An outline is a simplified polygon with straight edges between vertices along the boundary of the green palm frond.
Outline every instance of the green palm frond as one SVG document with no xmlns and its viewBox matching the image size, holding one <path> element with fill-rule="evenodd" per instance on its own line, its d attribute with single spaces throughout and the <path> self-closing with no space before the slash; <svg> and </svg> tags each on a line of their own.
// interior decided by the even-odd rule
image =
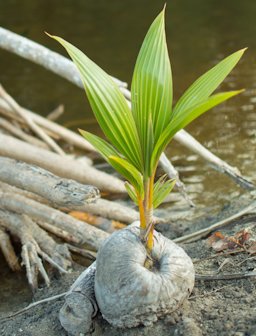
<svg viewBox="0 0 256 336">
<path fill-rule="evenodd" d="M 154 184 L 153 195 L 153 207 L 156 208 L 160 205 L 169 194 L 172 190 L 175 185 L 176 181 L 175 179 L 169 180 L 166 181 L 166 175 L 164 175 Z"/>
<path fill-rule="evenodd" d="M 151 169 L 154 169 L 159 159 L 161 154 L 164 150 L 167 145 L 172 139 L 175 134 L 205 112 L 240 93 L 244 90 L 236 90 L 238 91 L 233 91 L 221 93 L 213 95 L 204 101 L 197 104 L 186 110 L 181 113 L 177 113 L 166 128 L 160 137 L 154 148 L 151 159 Z"/>
<path fill-rule="evenodd" d="M 144 192 L 143 177 L 141 173 L 131 164 L 126 160 L 122 158 L 115 156 L 111 156 L 107 159 L 113 167 L 123 176 L 129 181 L 134 188 L 136 192 L 140 195 L 141 198 L 144 198 Z"/>
<path fill-rule="evenodd" d="M 146 176 L 151 176 L 150 165 L 150 158 L 154 145 L 169 122 L 171 118 L 172 106 L 172 76 L 166 41 L 164 25 L 164 11 L 162 11 L 151 25 L 140 50 L 136 63 L 133 76 L 131 89 L 132 97 L 132 111 L 137 126 L 142 148 Z"/>
<path fill-rule="evenodd" d="M 178 114 L 199 103 L 205 100 L 210 96 L 229 74 L 238 62 L 244 53 L 247 48 L 238 51 L 232 54 L 224 59 L 200 77 L 189 87 L 178 101 L 174 109 L 174 116 Z"/>
<path fill-rule="evenodd" d="M 137 169 L 142 170 L 142 160 L 141 149 L 136 126 L 131 111 L 126 102 L 124 97 L 117 86 L 113 81 L 110 76 L 78 49 L 60 37 L 52 36 L 51 37 L 57 40 L 67 51 L 79 70 L 82 81 L 84 85 L 87 96 L 96 118 L 100 126 L 107 138 L 127 160 L 133 164 Z"/>
</svg>

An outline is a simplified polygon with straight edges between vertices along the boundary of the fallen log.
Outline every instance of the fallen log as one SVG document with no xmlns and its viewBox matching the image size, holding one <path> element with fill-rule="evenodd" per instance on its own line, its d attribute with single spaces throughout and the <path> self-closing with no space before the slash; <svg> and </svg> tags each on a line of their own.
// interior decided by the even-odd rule
<svg viewBox="0 0 256 336">
<path fill-rule="evenodd" d="M 85 211 L 91 213 L 95 215 L 110 219 L 113 219 L 121 222 L 130 223 L 139 219 L 139 212 L 133 209 L 115 202 L 103 199 L 98 199 L 95 203 L 85 204 L 83 206 L 75 208 L 78 209 L 76 210 Z M 155 220 L 158 224 L 161 220 L 162 219 L 156 218 L 155 217 Z"/>
<path fill-rule="evenodd" d="M 61 177 L 72 179 L 81 183 L 93 185 L 102 190 L 115 193 L 126 193 L 124 183 L 117 178 L 107 174 L 87 165 L 78 164 L 76 161 L 68 157 L 64 157 L 44 149 L 40 149 L 33 146 L 22 141 L 6 135 L 0 134 L 0 155 L 19 160 L 24 161 L 28 163 L 37 165 Z"/>
<path fill-rule="evenodd" d="M 47 69 L 65 78 L 81 88 L 83 88 L 78 72 L 74 64 L 66 58 L 30 40 L 16 34 L 10 31 L 0 27 L 0 47 L 16 54 L 31 61 L 41 65 Z M 209 155 L 212 153 L 200 144 L 201 148 L 197 146 L 198 141 L 189 135 L 190 140 L 188 143 L 186 134 L 189 134 L 182 130 L 175 134 L 174 139 L 180 142 L 191 150 L 197 153 L 205 159 L 211 162 Z M 215 160 L 215 167 L 218 167 L 220 172 L 224 172 L 241 186 L 250 189 L 254 188 L 251 182 L 242 176 L 236 168 L 227 164 L 223 165 L 224 161 L 218 158 L 220 160 Z M 116 82 L 120 88 L 127 100 L 128 104 L 130 104 L 131 97 L 130 93 L 127 89 L 122 87 L 120 83 Z M 160 158 L 160 165 L 162 160 Z M 207 156 L 205 154 L 207 150 Z"/>
<path fill-rule="evenodd" d="M 97 251 L 102 242 L 107 236 L 107 233 L 88 224 L 84 222 L 77 220 L 70 216 L 58 210 L 52 208 L 44 204 L 41 204 L 31 199 L 29 199 L 23 196 L 11 193 L 7 193 L 0 191 L 0 208 L 6 210 L 20 214 L 24 214 L 33 220 L 38 221 L 45 222 L 52 225 L 57 227 L 75 236 L 79 240 L 79 244 L 87 244 Z"/>
<path fill-rule="evenodd" d="M 37 195 L 31 192 L 29 192 L 23 189 L 20 189 L 12 185 L 5 183 L 0 180 L 0 190 L 3 192 L 12 193 L 20 195 L 34 200 L 40 203 L 49 205 L 48 201 L 44 198 Z"/>
<path fill-rule="evenodd" d="M 80 184 L 73 180 L 61 178 L 37 166 L 27 164 L 27 163 L 0 156 L 0 181 L 37 194 L 43 197 L 56 207 L 62 207 L 73 208 L 76 206 L 81 206 L 85 203 L 89 203 L 94 201 L 100 196 L 98 189 L 92 186 Z"/>
<path fill-rule="evenodd" d="M 95 298 L 94 289 L 94 283 L 96 268 L 96 262 L 94 262 L 79 276 L 72 286 L 68 292 L 65 297 L 65 302 L 60 311 L 59 317 L 61 324 L 66 331 L 71 335 L 90 335 L 93 330 L 92 318 L 95 317 L 98 311 L 98 306 Z"/>
</svg>

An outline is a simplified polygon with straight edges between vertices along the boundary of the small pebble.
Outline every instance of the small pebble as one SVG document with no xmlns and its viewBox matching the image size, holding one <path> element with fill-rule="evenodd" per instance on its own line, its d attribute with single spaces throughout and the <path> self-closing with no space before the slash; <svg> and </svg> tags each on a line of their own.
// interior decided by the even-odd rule
<svg viewBox="0 0 256 336">
<path fill-rule="evenodd" d="M 243 302 L 247 303 L 251 303 L 252 301 L 252 297 L 245 297 L 243 300 Z"/>
<path fill-rule="evenodd" d="M 229 330 L 233 328 L 233 324 L 229 322 L 225 323 L 224 327 L 225 325 L 225 329 Z"/>
</svg>

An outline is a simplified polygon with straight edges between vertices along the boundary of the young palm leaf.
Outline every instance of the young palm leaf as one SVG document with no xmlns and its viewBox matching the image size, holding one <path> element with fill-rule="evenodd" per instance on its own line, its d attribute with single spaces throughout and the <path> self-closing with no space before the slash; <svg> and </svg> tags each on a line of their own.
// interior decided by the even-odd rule
<svg viewBox="0 0 256 336">
<path fill-rule="evenodd" d="M 131 164 L 126 160 L 122 158 L 115 156 L 110 156 L 108 159 L 109 163 L 122 175 L 130 182 L 139 196 L 143 199 L 144 197 L 144 191 L 143 178 L 141 173 Z"/>
<path fill-rule="evenodd" d="M 164 150 L 167 145 L 172 139 L 175 134 L 181 129 L 187 126 L 191 122 L 205 112 L 214 107 L 236 95 L 242 92 L 244 90 L 236 90 L 238 91 L 233 91 L 221 93 L 213 95 L 209 98 L 204 101 L 197 104 L 188 109 L 183 111 L 183 113 L 177 113 L 170 122 L 169 124 L 163 132 L 160 137 L 154 148 L 151 159 L 151 169 L 155 168 L 157 164 L 161 154 Z"/>
<path fill-rule="evenodd" d="M 79 50 L 69 43 L 61 38 L 52 36 L 64 46 L 78 68 L 90 103 L 94 113 L 108 141 L 106 141 L 90 133 L 84 131 L 80 132 L 103 156 L 113 167 L 129 181 L 125 185 L 128 193 L 139 207 L 141 228 L 149 232 L 147 246 L 150 251 L 153 245 L 153 223 L 152 210 L 161 204 L 174 186 L 175 181 L 160 179 L 154 184 L 154 178 L 160 155 L 176 133 L 202 114 L 217 105 L 241 92 L 237 91 L 226 92 L 212 95 L 215 90 L 235 66 L 241 57 L 245 49 L 236 52 L 229 56 L 203 75 L 190 86 L 178 101 L 174 109 L 172 109 L 172 73 L 167 49 L 164 25 L 164 9 L 157 17 L 151 25 L 143 43 L 137 59 L 133 76 L 131 92 L 132 96 L 132 106 L 131 111 L 117 86 L 107 74 Z"/>
<path fill-rule="evenodd" d="M 138 205 L 138 195 L 137 195 L 135 190 L 133 186 L 127 182 L 125 182 L 125 187 L 129 196 L 133 202 L 137 205 Z"/>
<path fill-rule="evenodd" d="M 134 71 L 131 90 L 132 98 L 132 110 L 139 134 L 143 155 L 144 169 L 144 173 L 147 177 L 152 175 L 152 171 L 150 168 L 150 158 L 155 144 L 163 131 L 170 121 L 172 109 L 172 76 L 166 41 L 164 25 L 164 9 L 153 22 L 144 40 L 137 59 Z"/>
<path fill-rule="evenodd" d="M 106 137 L 122 155 L 138 169 L 142 171 L 141 150 L 137 130 L 131 111 L 126 102 L 124 97 L 117 86 L 113 81 L 110 76 L 106 73 L 98 66 L 78 49 L 68 42 L 61 38 L 56 36 L 50 36 L 57 40 L 67 51 L 80 72 L 81 78 L 84 85 L 87 96 L 96 118 Z"/>
<path fill-rule="evenodd" d="M 154 186 L 153 206 L 155 210 L 164 200 L 169 194 L 172 190 L 175 185 L 176 181 L 177 180 L 167 180 L 166 182 L 166 177 L 164 174 L 155 184 Z"/>
<path fill-rule="evenodd" d="M 215 66 L 200 77 L 189 87 L 178 101 L 174 109 L 174 115 L 181 113 L 196 104 L 207 99 L 216 89 L 223 81 L 235 66 L 238 62 L 244 53 L 247 48 L 238 51 L 230 55 L 220 62 Z"/>
<path fill-rule="evenodd" d="M 89 142 L 94 146 L 97 151 L 101 154 L 106 161 L 108 161 L 108 158 L 111 156 L 120 156 L 120 153 L 112 146 L 104 140 L 101 138 L 93 134 L 83 130 L 79 130 L 80 134 Z"/>
</svg>

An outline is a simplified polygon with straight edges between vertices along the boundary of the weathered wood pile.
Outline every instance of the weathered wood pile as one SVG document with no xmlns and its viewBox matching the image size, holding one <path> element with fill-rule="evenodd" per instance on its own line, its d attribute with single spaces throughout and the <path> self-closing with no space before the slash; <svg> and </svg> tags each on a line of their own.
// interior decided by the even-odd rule
<svg viewBox="0 0 256 336">
<path fill-rule="evenodd" d="M 125 191 L 123 182 L 119 179 L 94 168 L 90 159 L 85 157 L 82 161 L 65 153 L 58 143 L 60 140 L 84 150 L 93 150 L 82 137 L 64 128 L 21 107 L 1 87 L 0 92 L 0 112 L 2 116 L 0 124 L 0 247 L 10 267 L 15 271 L 20 270 L 20 263 L 13 246 L 13 240 L 18 238 L 21 245 L 21 262 L 25 265 L 29 283 L 34 291 L 37 287 L 37 276 L 39 272 L 47 284 L 51 283 L 42 262 L 44 260 L 63 273 L 68 271 L 72 266 L 70 252 L 78 253 L 89 259 L 95 260 L 95 253 L 107 235 L 103 230 L 72 217 L 68 213 L 73 210 L 81 211 L 104 218 L 128 223 L 138 219 L 138 212 L 134 210 L 108 200 L 100 199 L 100 192 L 123 194 Z M 56 242 L 48 233 L 62 239 L 66 244 Z M 82 248 L 86 243 L 87 249 Z"/>
</svg>

